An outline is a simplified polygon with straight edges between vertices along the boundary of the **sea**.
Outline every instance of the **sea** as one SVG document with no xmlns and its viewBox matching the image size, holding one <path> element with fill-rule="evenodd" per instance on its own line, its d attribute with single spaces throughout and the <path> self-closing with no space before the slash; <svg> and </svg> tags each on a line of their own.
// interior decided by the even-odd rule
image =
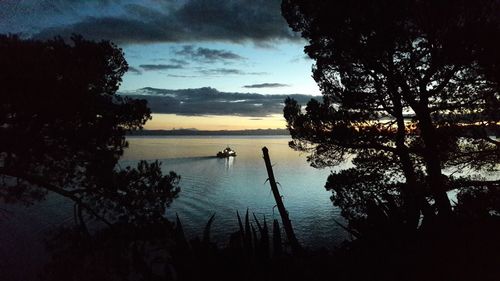
<svg viewBox="0 0 500 281">
<path fill-rule="evenodd" d="M 118 167 L 135 166 L 139 160 L 153 161 L 160 160 L 163 172 L 175 171 L 181 178 L 180 182 L 181 192 L 167 210 L 165 216 L 173 221 L 178 216 L 189 239 L 202 236 L 204 227 L 211 216 L 215 214 L 211 229 L 211 240 L 222 246 L 228 243 L 230 234 L 238 230 L 237 211 L 243 218 L 248 209 L 251 222 L 255 225 L 253 214 L 263 223 L 264 217 L 270 228 L 273 219 L 281 220 L 270 187 L 262 152 L 262 147 L 267 147 L 280 193 L 299 242 L 305 247 L 311 249 L 325 248 L 332 250 L 344 241 L 352 238 L 339 224 L 346 224 L 340 214 L 340 210 L 333 205 L 330 199 L 331 193 L 324 188 L 328 176 L 333 170 L 345 168 L 341 166 L 329 169 L 317 169 L 310 166 L 307 161 L 307 155 L 293 150 L 287 145 L 291 139 L 287 136 L 132 136 L 127 138 L 129 145 L 119 162 Z M 32 205 L 8 204 L 0 204 L 0 280 L 35 280 L 50 256 L 46 248 L 46 242 L 60 226 L 74 223 L 72 203 L 56 194 L 49 194 L 44 201 Z M 215 157 L 216 153 L 228 146 L 238 153 L 236 157 L 222 158 Z"/>
<path fill-rule="evenodd" d="M 243 218 L 247 210 L 253 222 L 253 213 L 262 223 L 264 216 L 269 224 L 274 219 L 281 220 L 271 191 L 262 151 L 262 147 L 267 147 L 280 193 L 299 241 L 307 248 L 334 248 L 347 239 L 348 235 L 338 223 L 344 223 L 339 210 L 330 202 L 331 192 L 323 188 L 332 169 L 319 169 L 311 167 L 307 161 L 307 154 L 292 150 L 288 145 L 290 137 L 284 136 L 135 136 L 128 138 L 129 147 L 125 152 L 119 164 L 123 167 L 136 165 L 138 160 L 161 161 L 164 174 L 172 170 L 181 176 L 179 195 L 167 210 L 166 217 L 173 219 L 178 215 L 188 236 L 192 238 L 202 235 L 204 227 L 211 215 L 215 214 L 212 229 L 213 240 L 222 245 L 227 242 L 230 234 L 238 230 L 237 211 Z M 237 157 L 221 158 L 215 157 L 216 153 L 229 146 L 237 153 Z"/>
</svg>

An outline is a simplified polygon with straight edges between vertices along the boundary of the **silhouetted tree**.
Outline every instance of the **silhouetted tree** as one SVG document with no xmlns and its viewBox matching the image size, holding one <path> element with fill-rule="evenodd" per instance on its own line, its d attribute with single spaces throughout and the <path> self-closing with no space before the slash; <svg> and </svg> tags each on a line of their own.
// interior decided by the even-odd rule
<svg viewBox="0 0 500 281">
<path fill-rule="evenodd" d="M 333 166 L 352 157 L 354 168 L 332 173 L 325 187 L 332 190 L 334 202 L 341 206 L 348 218 L 365 218 L 371 206 L 380 206 L 379 210 L 387 217 L 399 216 L 406 225 L 417 227 L 421 211 L 429 218 L 438 210 L 438 214 L 445 216 L 451 212 L 451 205 L 446 192 L 452 189 L 470 186 L 486 186 L 499 189 L 499 182 L 478 177 L 474 180 L 466 177 L 464 171 L 474 171 L 476 175 L 487 170 L 498 173 L 498 164 L 500 157 L 500 142 L 492 136 L 500 136 L 500 94 L 498 84 L 500 76 L 500 31 L 499 2 L 494 0 L 469 1 L 433 0 L 334 1 L 282 0 L 282 12 L 290 26 L 309 42 L 304 51 L 317 62 L 312 70 L 323 95 L 322 103 L 312 99 L 304 110 L 293 99 L 287 99 L 284 114 L 293 140 L 290 145 L 296 149 L 310 152 L 309 159 L 314 166 Z M 402 215 L 391 212 L 402 207 Z"/>
<path fill-rule="evenodd" d="M 0 200 L 8 202 L 22 202 L 29 203 L 43 199 L 47 192 L 54 192 L 75 202 L 75 215 L 84 226 L 85 214 L 109 224 L 126 222 L 139 223 L 163 219 L 165 208 L 177 194 L 179 177 L 174 173 L 163 175 L 159 163 L 140 162 L 136 168 L 116 169 L 117 162 L 127 144 L 124 133 L 140 129 L 151 116 L 146 101 L 127 98 L 116 95 L 122 75 L 129 69 L 121 50 L 108 41 L 94 42 L 74 35 L 69 43 L 60 38 L 47 41 L 23 40 L 13 35 L 0 35 L 1 96 L 0 113 Z"/>
</svg>

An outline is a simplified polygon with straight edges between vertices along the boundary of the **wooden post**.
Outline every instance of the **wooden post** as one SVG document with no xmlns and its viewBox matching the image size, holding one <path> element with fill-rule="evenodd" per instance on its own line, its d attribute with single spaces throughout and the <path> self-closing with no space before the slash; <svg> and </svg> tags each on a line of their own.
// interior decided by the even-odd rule
<svg viewBox="0 0 500 281">
<path fill-rule="evenodd" d="M 293 252 L 296 253 L 303 251 L 294 233 L 292 225 L 287 212 L 284 206 L 281 196 L 277 187 L 269 155 L 267 147 L 263 147 L 262 150 L 264 159 L 268 174 L 268 178 L 271 188 L 273 194 L 280 214 L 287 238 L 290 243 Z"/>
</svg>

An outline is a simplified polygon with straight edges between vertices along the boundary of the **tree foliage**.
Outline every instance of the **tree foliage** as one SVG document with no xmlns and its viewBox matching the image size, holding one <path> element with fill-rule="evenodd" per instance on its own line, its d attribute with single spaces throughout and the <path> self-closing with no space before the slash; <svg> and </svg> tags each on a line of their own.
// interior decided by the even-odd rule
<svg viewBox="0 0 500 281">
<path fill-rule="evenodd" d="M 140 129 L 150 117 L 150 111 L 145 101 L 116 95 L 122 76 L 128 69 L 122 50 L 107 41 L 95 42 L 86 40 L 79 36 L 73 36 L 70 43 L 58 38 L 47 41 L 25 40 L 13 35 L 0 35 L 0 64 L 2 71 L 0 78 L 1 89 L 0 121 L 0 200 L 8 202 L 20 202 L 30 203 L 44 198 L 47 192 L 54 192 L 75 202 L 75 214 L 83 221 L 83 212 L 109 224 L 119 220 L 138 222 L 142 219 L 157 219 L 163 216 L 164 209 L 179 192 L 178 183 L 179 178 L 174 172 L 163 176 L 159 163 L 140 162 L 136 168 L 116 169 L 117 162 L 127 145 L 125 133 Z"/>
<path fill-rule="evenodd" d="M 334 192 L 334 201 L 344 208 L 353 210 L 350 200 L 388 203 L 385 186 L 397 189 L 396 198 L 403 203 L 405 221 L 416 227 L 421 211 L 429 217 L 437 212 L 444 216 L 451 212 L 451 205 L 446 193 L 450 189 L 484 185 L 498 189 L 498 165 L 500 157 L 500 142 L 494 137 L 500 135 L 500 55 L 497 51 L 500 46 L 500 31 L 499 2 L 494 0 L 468 1 L 382 0 L 326 1 L 283 0 L 282 11 L 290 26 L 309 42 L 304 51 L 317 62 L 313 68 L 313 75 L 323 94 L 322 102 L 311 100 L 304 109 L 293 100 L 287 98 L 284 113 L 293 140 L 291 146 L 299 150 L 308 151 L 312 165 L 321 167 L 334 165 L 354 157 L 355 168 L 334 173 L 330 177 L 326 187 Z M 462 176 L 468 171 L 478 175 L 489 172 L 492 177 L 473 181 Z M 362 194 L 362 198 L 352 198 L 356 194 Z M 366 203 L 365 208 L 360 214 L 366 215 Z"/>
</svg>

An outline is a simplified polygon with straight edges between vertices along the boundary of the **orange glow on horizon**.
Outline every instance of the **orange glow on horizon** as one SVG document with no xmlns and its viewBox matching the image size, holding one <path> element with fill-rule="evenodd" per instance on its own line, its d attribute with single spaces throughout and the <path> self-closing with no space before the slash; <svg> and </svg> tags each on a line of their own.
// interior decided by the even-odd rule
<svg viewBox="0 0 500 281">
<path fill-rule="evenodd" d="M 265 117 L 233 116 L 221 116 L 217 115 L 213 116 L 184 116 L 172 114 L 152 114 L 152 120 L 148 121 L 145 126 L 145 129 L 150 130 L 192 129 L 205 130 L 236 130 L 259 129 L 274 129 L 278 128 L 282 129 L 286 128 L 286 122 L 282 115 L 278 115 L 278 114 Z"/>
</svg>

